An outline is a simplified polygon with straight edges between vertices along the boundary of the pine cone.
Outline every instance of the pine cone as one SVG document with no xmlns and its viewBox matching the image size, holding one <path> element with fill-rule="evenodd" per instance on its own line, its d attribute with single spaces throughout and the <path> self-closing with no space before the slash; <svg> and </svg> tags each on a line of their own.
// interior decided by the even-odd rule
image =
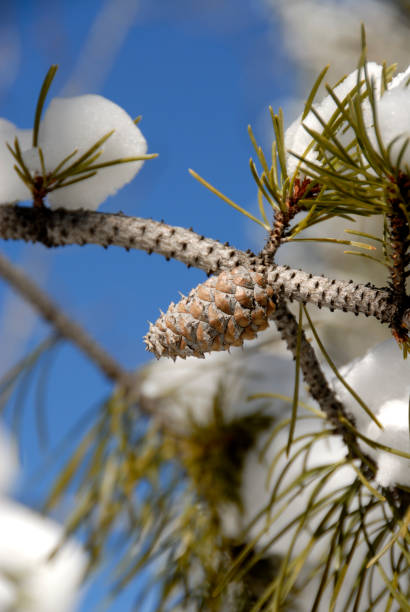
<svg viewBox="0 0 410 612">
<path fill-rule="evenodd" d="M 151 324 L 145 339 L 147 349 L 155 354 L 157 358 L 167 356 L 175 360 L 177 356 L 184 358 L 191 356 L 203 358 L 205 352 L 226 350 L 233 346 L 241 346 L 245 339 L 254 339 L 257 333 L 267 327 L 269 316 L 276 308 L 272 288 L 267 285 L 265 277 L 261 274 L 242 267 L 238 267 L 209 278 L 206 282 L 197 286 L 177 304 L 171 303 L 167 312 L 162 314 L 155 324 Z"/>
</svg>

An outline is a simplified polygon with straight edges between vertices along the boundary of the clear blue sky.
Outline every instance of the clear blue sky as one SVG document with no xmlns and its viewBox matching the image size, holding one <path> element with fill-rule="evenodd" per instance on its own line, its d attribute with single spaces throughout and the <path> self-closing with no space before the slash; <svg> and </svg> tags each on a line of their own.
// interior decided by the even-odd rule
<svg viewBox="0 0 410 612">
<path fill-rule="evenodd" d="M 107 62 L 105 40 L 100 41 L 100 54 L 94 55 L 74 93 L 99 93 L 122 105 L 131 116 L 144 115 L 140 126 L 148 142 L 150 152 L 160 153 L 157 159 L 146 163 L 137 178 L 117 195 L 108 199 L 100 210 L 163 219 L 171 224 L 191 226 L 198 232 L 244 248 L 258 248 L 251 224 L 192 179 L 187 170 L 190 166 L 234 200 L 246 207 L 254 206 L 256 190 L 247 165 L 252 152 L 246 128 L 251 122 L 259 139 L 266 142 L 268 104 L 277 107 L 294 92 L 294 68 L 281 52 L 281 33 L 267 17 L 262 0 L 142 0 L 111 65 Z M 39 279 L 52 297 L 89 330 L 91 334 L 127 368 L 137 368 L 149 359 L 142 342 L 149 320 L 156 320 L 159 311 L 203 279 L 205 274 L 155 255 L 89 246 L 47 251 L 42 245 L 0 244 L 0 249 L 17 262 L 30 263 L 32 276 Z M 98 14 L 105 7 L 105 2 L 72 0 L 19 0 L 1 5 L 3 43 L 6 47 L 0 67 L 0 115 L 23 127 L 31 127 L 37 93 L 49 65 L 56 62 L 60 67 L 49 97 L 58 95 L 73 75 Z M 110 385 L 72 348 L 66 345 L 59 351 L 48 382 L 47 417 L 52 441 L 58 440 L 72 423 L 109 391 Z M 33 429 L 33 397 L 29 396 L 21 430 L 23 467 L 26 478 L 19 497 L 36 506 L 49 479 L 44 473 L 32 483 L 33 468 L 43 461 Z M 26 348 L 45 336 L 47 328 L 38 322 L 27 341 Z M 81 610 L 92 610 L 102 585 L 91 588 Z M 113 609 L 128 610 L 135 593 L 131 589 Z M 112 18 L 107 33 L 114 36 L 119 22 Z M 4 285 L 0 282 L 0 313 L 5 297 Z"/>
</svg>

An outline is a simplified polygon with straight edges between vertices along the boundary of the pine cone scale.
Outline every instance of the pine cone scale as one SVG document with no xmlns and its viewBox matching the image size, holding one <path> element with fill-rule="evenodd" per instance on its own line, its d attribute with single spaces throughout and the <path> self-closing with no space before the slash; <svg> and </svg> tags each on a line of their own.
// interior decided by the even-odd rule
<svg viewBox="0 0 410 612">
<path fill-rule="evenodd" d="M 226 313 L 221 313 L 215 305 L 211 303 L 208 308 L 208 319 L 209 325 L 219 333 L 224 334 L 228 321 L 228 317 L 223 315 Z"/>
<path fill-rule="evenodd" d="M 237 286 L 235 294 L 235 298 L 239 304 L 243 307 L 251 309 L 253 306 L 253 299 L 254 297 L 251 290 L 247 289 L 243 288 L 245 287 Z"/>
<path fill-rule="evenodd" d="M 219 310 L 223 312 L 227 315 L 231 315 L 233 311 L 232 303 L 230 296 L 225 294 L 220 291 L 215 291 L 213 294 L 213 299 L 216 306 Z"/>
</svg>

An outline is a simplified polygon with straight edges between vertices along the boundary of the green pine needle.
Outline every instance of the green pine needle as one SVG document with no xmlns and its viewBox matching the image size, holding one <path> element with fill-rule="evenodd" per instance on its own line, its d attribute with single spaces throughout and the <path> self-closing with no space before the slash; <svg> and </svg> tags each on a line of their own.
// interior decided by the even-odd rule
<svg viewBox="0 0 410 612">
<path fill-rule="evenodd" d="M 41 88 L 37 102 L 35 113 L 34 123 L 33 130 L 33 138 L 32 143 L 33 147 L 37 147 L 38 139 L 38 135 L 41 118 L 42 113 L 45 101 L 47 95 L 53 80 L 58 69 L 58 65 L 52 65 L 49 69 L 46 75 Z"/>
</svg>

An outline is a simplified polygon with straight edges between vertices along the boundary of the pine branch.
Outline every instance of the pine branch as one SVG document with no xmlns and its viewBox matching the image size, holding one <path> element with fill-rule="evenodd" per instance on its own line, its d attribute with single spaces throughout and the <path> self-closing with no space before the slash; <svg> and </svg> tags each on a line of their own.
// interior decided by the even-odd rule
<svg viewBox="0 0 410 612">
<path fill-rule="evenodd" d="M 335 281 L 290 269 L 285 266 L 273 266 L 272 259 L 275 250 L 268 243 L 267 254 L 263 251 L 260 256 L 240 251 L 216 241 L 200 236 L 193 231 L 146 219 L 130 218 L 120 214 L 106 214 L 81 211 L 74 212 L 6 206 L 0 209 L 0 235 L 6 238 L 40 241 L 48 246 L 95 243 L 107 246 L 111 244 L 128 248 L 137 248 L 175 258 L 189 265 L 204 269 L 208 273 L 229 269 L 239 264 L 263 271 L 268 267 L 273 269 L 267 273 L 268 281 L 281 298 L 293 299 L 322 306 L 375 316 L 384 322 L 388 322 L 394 307 L 389 304 L 389 292 L 344 281 Z M 111 380 L 123 381 L 126 374 L 119 365 L 96 344 L 83 329 L 66 317 L 57 306 L 20 271 L 16 270 L 5 258 L 0 258 L 0 274 L 51 323 L 65 337 L 71 340 L 92 359 Z M 361 456 L 353 436 L 347 429 L 342 427 L 338 418 L 341 414 L 346 417 L 342 406 L 328 385 L 312 347 L 302 333 L 301 360 L 302 372 L 314 398 L 319 404 L 338 433 L 341 434 L 353 456 Z M 297 323 L 285 304 L 284 299 L 279 299 L 277 309 L 272 317 L 289 349 L 295 354 L 297 331 Z"/>
<path fill-rule="evenodd" d="M 339 310 L 346 312 L 354 312 L 357 316 L 360 312 L 366 316 L 373 316 L 383 323 L 391 323 L 397 312 L 397 306 L 392 303 L 389 289 L 379 289 L 369 284 L 364 285 L 353 281 L 341 281 L 327 278 L 323 276 L 312 275 L 301 270 L 295 270 L 285 266 L 276 266 L 273 270 L 269 271 L 267 277 L 268 283 L 279 293 L 291 301 L 295 300 L 299 302 L 315 304 L 318 308 L 327 307 L 330 311 Z"/>
<path fill-rule="evenodd" d="M 29 278 L 0 253 L 0 276 L 10 284 L 17 293 L 31 305 L 47 321 L 52 325 L 59 335 L 71 341 L 94 363 L 107 378 L 116 383 L 125 383 L 128 379 L 128 375 L 124 369 L 79 325 L 66 316 L 57 305 Z"/>
<path fill-rule="evenodd" d="M 330 424 L 334 427 L 334 431 L 341 436 L 349 452 L 350 458 L 361 459 L 361 468 L 367 479 L 371 479 L 375 472 L 374 462 L 361 451 L 353 431 L 345 426 L 340 417 L 344 417 L 348 422 L 354 423 L 354 419 L 346 413 L 344 406 L 338 399 L 335 393 L 328 383 L 316 356 L 315 352 L 302 329 L 300 341 L 300 365 L 305 382 L 308 386 L 311 395 L 318 403 L 321 409 L 325 413 Z M 298 331 L 298 324 L 294 316 L 288 309 L 284 300 L 279 300 L 276 310 L 271 316 L 282 338 L 293 355 L 296 356 Z"/>
<path fill-rule="evenodd" d="M 386 215 L 388 226 L 388 237 L 387 254 L 389 258 L 390 281 L 389 283 L 392 293 L 392 299 L 398 306 L 398 315 L 405 310 L 407 302 L 407 297 L 406 286 L 409 258 L 409 222 L 407 209 L 402 202 L 408 202 L 410 198 L 410 178 L 400 172 L 396 180 L 398 193 L 392 188 L 391 195 L 388 199 L 390 212 Z M 408 342 L 408 331 L 401 325 L 400 316 L 397 316 L 398 320 L 393 322 L 392 326 L 394 335 L 398 342 L 404 344 Z"/>
<path fill-rule="evenodd" d="M 97 244 L 106 248 L 111 245 L 131 249 L 144 250 L 150 254 L 155 252 L 169 259 L 174 258 L 188 265 L 203 269 L 209 274 L 222 270 L 221 264 L 229 260 L 231 267 L 248 261 L 247 255 L 217 241 L 200 236 L 191 229 L 175 227 L 149 219 L 125 216 L 121 213 L 112 214 L 79 210 L 69 211 L 62 209 L 53 212 L 47 208 L 39 209 L 9 205 L 11 206 L 0 206 L 0 238 L 42 243 L 49 248 L 76 244 L 82 246 L 86 244 Z"/>
<path fill-rule="evenodd" d="M 362 469 L 368 479 L 375 474 L 375 466 L 373 461 L 362 453 L 352 430 L 342 423 L 346 420 L 354 426 L 354 420 L 352 416 L 347 414 L 344 405 L 338 399 L 334 391 L 329 385 L 314 351 L 313 347 L 307 339 L 304 330 L 299 328 L 298 322 L 287 306 L 285 299 L 281 298 L 277 300 L 275 311 L 269 316 L 275 323 L 279 333 L 295 359 L 299 361 L 305 383 L 308 385 L 311 396 L 317 401 L 321 409 L 326 415 L 329 422 L 334 428 L 335 432 L 341 436 L 348 450 L 350 458 L 361 459 Z M 259 257 L 272 263 L 287 231 L 291 220 L 299 211 L 299 197 L 303 197 L 305 188 L 309 185 L 310 180 L 306 179 L 301 186 L 297 184 L 292 197 L 287 200 L 284 211 L 280 210 L 274 212 L 273 228 L 263 249 Z"/>
<path fill-rule="evenodd" d="M 275 266 L 250 252 L 241 251 L 215 240 L 200 235 L 191 230 L 147 219 L 126 216 L 122 214 L 111 214 L 79 210 L 75 211 L 40 209 L 8 205 L 0 207 L 0 238 L 40 242 L 49 247 L 72 245 L 98 244 L 106 248 L 111 245 L 131 249 L 137 249 L 162 255 L 167 259 L 174 259 L 203 270 L 209 275 L 240 265 L 259 271 L 268 272 L 267 277 L 274 290 L 288 299 L 336 310 L 348 311 L 375 317 L 383 323 L 397 322 L 398 306 L 391 300 L 391 292 L 387 289 L 378 289 L 370 285 L 355 284 L 351 281 L 339 281 L 282 266 Z M 409 317 L 406 310 L 400 319 L 407 326 Z"/>
</svg>

